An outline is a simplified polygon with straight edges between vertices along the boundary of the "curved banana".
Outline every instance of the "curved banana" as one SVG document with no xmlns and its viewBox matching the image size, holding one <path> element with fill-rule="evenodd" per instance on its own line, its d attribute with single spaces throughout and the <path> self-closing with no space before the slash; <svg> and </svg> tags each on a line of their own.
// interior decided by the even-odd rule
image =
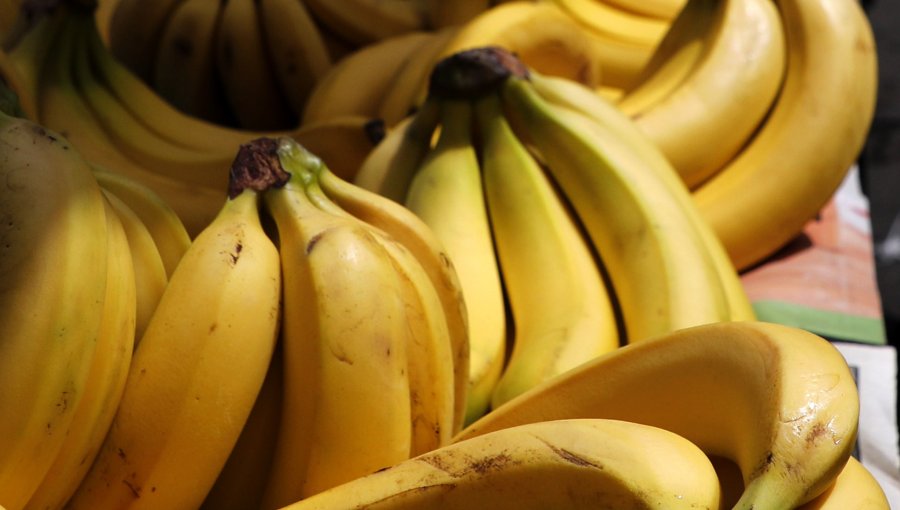
<svg viewBox="0 0 900 510">
<path fill-rule="evenodd" d="M 772 0 L 726 0 L 718 3 L 717 18 L 709 34 L 705 54 L 681 84 L 665 97 L 648 108 L 636 114 L 635 122 L 663 152 L 690 188 L 694 188 L 719 170 L 738 154 L 766 116 L 781 88 L 785 67 L 786 48 L 781 18 Z"/>
<path fill-rule="evenodd" d="M 482 13 L 460 27 L 456 34 L 444 49 L 440 57 L 446 57 L 462 51 L 485 46 L 499 46 L 512 52 L 528 66 L 546 74 L 567 77 L 593 87 L 605 81 L 604 68 L 601 64 L 603 57 L 602 48 L 595 44 L 587 31 L 553 2 L 515 1 L 496 6 Z"/>
<path fill-rule="evenodd" d="M 629 43 L 651 47 L 655 47 L 663 37 L 669 28 L 669 22 L 655 18 L 643 16 L 617 7 L 600 0 L 552 0 L 574 19 L 591 31 L 618 40 Z"/>
<path fill-rule="evenodd" d="M 318 27 L 302 0 L 261 0 L 259 4 L 260 20 L 263 26 L 262 30 L 278 83 L 297 119 L 301 119 L 310 94 L 316 83 L 328 70 L 332 64 L 332 60 Z"/>
<path fill-rule="evenodd" d="M 650 170 L 648 163 L 628 150 L 617 137 L 602 136 L 598 123 L 553 104 L 542 98 L 525 76 L 513 75 L 503 82 L 501 92 L 505 107 L 512 122 L 535 146 L 564 194 L 572 203 L 609 275 L 622 317 L 627 342 L 635 342 L 684 327 L 728 319 L 728 304 L 720 279 L 688 207 L 689 202 L 657 172 Z"/>
<path fill-rule="evenodd" d="M 449 332 L 454 382 L 453 434 L 460 430 L 464 421 L 468 383 L 469 355 L 468 328 L 466 310 L 458 277 L 452 262 L 436 236 L 424 222 L 407 208 L 396 202 L 343 180 L 323 166 L 318 177 L 319 183 L 328 197 L 353 216 L 382 230 L 405 247 L 422 266 L 438 295 Z"/>
<path fill-rule="evenodd" d="M 177 213 L 153 190 L 134 179 L 122 174 L 109 171 L 95 165 L 93 169 L 94 175 L 102 189 L 116 196 L 132 211 L 136 214 L 152 238 L 164 266 L 166 279 L 170 278 L 181 258 L 191 244 L 191 238 Z"/>
<path fill-rule="evenodd" d="M 533 71 L 528 76 L 539 94 L 547 101 L 577 114 L 581 114 L 591 117 L 594 121 L 591 126 L 596 136 L 616 139 L 605 145 L 609 150 L 626 149 L 622 152 L 625 157 L 639 157 L 644 165 L 655 173 L 670 190 L 670 195 L 683 204 L 683 209 L 699 233 L 726 295 L 729 320 L 754 320 L 756 316 L 740 277 L 727 252 L 711 227 L 701 216 L 679 175 L 660 151 L 633 122 L 619 111 L 617 107 L 587 88 L 575 82 L 556 77 L 542 75 Z"/>
<path fill-rule="evenodd" d="M 116 58 L 147 83 L 151 81 L 158 43 L 165 24 L 172 12 L 183 0 L 155 0 L 150 2 L 143 0 L 120 0 L 110 17 L 108 30 L 109 46 Z"/>
<path fill-rule="evenodd" d="M 599 0 L 608 4 L 633 13 L 649 17 L 658 18 L 664 20 L 673 20 L 683 9 L 689 0 Z"/>
<path fill-rule="evenodd" d="M 853 377 L 841 353 L 825 339 L 803 330 L 776 324 L 749 321 L 713 323 L 684 329 L 616 350 L 537 387 L 485 416 L 456 436 L 458 442 L 496 430 L 539 421 L 576 418 L 609 418 L 643 423 L 672 431 L 699 446 L 704 452 L 735 461 L 744 477 L 745 489 L 734 509 L 743 510 L 755 508 L 792 509 L 823 493 L 840 472 L 854 447 L 859 415 L 859 399 Z"/>
<path fill-rule="evenodd" d="M 617 39 L 605 34 L 585 30 L 586 42 L 593 47 L 592 53 L 597 55 L 598 64 L 602 74 L 600 83 L 594 87 L 599 91 L 613 98 L 621 97 L 625 91 L 633 87 L 650 61 L 656 48 L 654 45 L 638 44 Z"/>
<path fill-rule="evenodd" d="M 827 201 L 838 187 L 863 146 L 873 116 L 877 90 L 877 59 L 875 43 L 867 17 L 858 2 L 851 0 L 778 0 L 778 5 L 786 32 L 788 59 L 785 81 L 776 103 L 757 133 L 737 157 L 693 193 L 697 206 L 725 245 L 736 267 L 742 270 L 764 259 L 793 238 Z"/>
<path fill-rule="evenodd" d="M 865 466 L 854 457 L 850 457 L 847 462 L 830 487 L 813 500 L 801 506 L 798 510 L 845 510 L 851 508 L 857 510 L 890 510 L 890 504 L 879 482 Z"/>
<path fill-rule="evenodd" d="M 634 117 L 663 99 L 679 86 L 694 70 L 707 48 L 717 9 L 721 2 L 713 0 L 692 0 L 686 2 L 684 8 L 672 22 L 669 29 L 655 49 L 633 84 L 616 103 L 620 110 L 627 115 Z"/>
<path fill-rule="evenodd" d="M 139 342 L 151 318 L 168 283 L 168 278 L 163 260 L 151 234 L 138 215 L 121 199 L 113 193 L 109 192 L 104 188 L 103 193 L 124 229 L 132 261 L 132 268 L 136 289 L 136 313 L 134 331 L 134 339 L 135 343 Z"/>
<path fill-rule="evenodd" d="M 299 118 L 292 110 L 284 93 L 278 84 L 276 72 L 266 46 L 266 37 L 262 32 L 260 6 L 258 0 L 229 0 L 222 8 L 215 44 L 216 60 L 219 82 L 223 85 L 226 100 L 240 127 L 251 130 L 276 130 L 294 128 L 299 122 Z"/>
<path fill-rule="evenodd" d="M 401 280 L 389 255 L 366 226 L 356 220 L 318 208 L 306 188 L 315 182 L 315 169 L 322 161 L 288 138 L 258 144 L 258 156 L 277 172 L 288 172 L 291 178 L 282 186 L 270 189 L 265 196 L 266 209 L 274 219 L 278 234 L 284 283 L 282 334 L 284 361 L 284 393 L 282 419 L 268 485 L 263 497 L 263 508 L 276 508 L 405 459 L 410 453 L 412 427 L 407 354 L 408 328 L 406 313 Z"/>
<path fill-rule="evenodd" d="M 73 420 L 60 451 L 36 491 L 25 506 L 25 510 L 59 510 L 74 492 L 88 470 L 102 443 L 111 423 L 124 387 L 132 356 L 136 334 L 136 280 L 133 271 L 132 252 L 126 230 L 110 200 L 106 200 L 108 256 L 106 286 L 101 323 L 96 342 L 96 351 L 91 361 L 89 378 L 85 384 L 82 397 L 75 408 Z"/>
<path fill-rule="evenodd" d="M 400 203 L 404 202 L 410 181 L 414 173 L 431 148 L 433 137 L 439 122 L 440 109 L 437 101 L 426 98 L 421 108 L 414 114 L 402 120 L 387 132 L 386 136 L 370 153 L 363 161 L 353 180 L 356 185 Z"/>
<path fill-rule="evenodd" d="M 467 400 L 466 424 L 485 412 L 489 407 L 491 395 L 501 372 L 505 357 L 507 332 L 503 291 L 485 202 L 480 169 L 473 142 L 472 125 L 472 106 L 467 100 L 440 100 L 440 135 L 435 146 L 425 157 L 410 180 L 405 205 L 431 228 L 453 262 L 460 281 L 468 317 L 470 350 L 469 385 Z"/>
<path fill-rule="evenodd" d="M 67 505 L 68 509 L 126 508 L 197 508 L 213 485 L 240 434 L 258 394 L 269 365 L 277 338 L 281 286 L 278 252 L 260 224 L 258 192 L 242 180 L 233 180 L 232 194 L 225 200 L 217 217 L 198 235 L 176 269 L 134 354 L 128 377 L 112 426 L 92 467 Z"/>
<path fill-rule="evenodd" d="M 175 7 L 161 30 L 153 64 L 152 88 L 171 105 L 185 113 L 221 124 L 235 123 L 229 114 L 215 67 L 215 39 L 223 3 L 219 0 L 184 0 Z"/>
<path fill-rule="evenodd" d="M 5 150 L 0 169 L 0 206 L 3 210 L 0 225 L 0 364 L 0 447 L 0 502 L 12 509 L 21 509 L 33 494 L 61 451 L 88 384 L 104 308 L 108 269 L 107 221 L 103 195 L 86 162 L 61 134 L 27 120 L 10 117 L 0 111 L 0 140 Z"/>
<path fill-rule="evenodd" d="M 612 299 L 588 241 L 584 238 L 580 227 L 543 169 L 514 134 L 505 119 L 497 95 L 491 95 L 476 104 L 478 131 L 481 135 L 481 170 L 483 174 L 485 195 L 504 288 L 513 323 L 512 350 L 492 395 L 492 407 L 496 407 L 537 384 L 597 356 L 619 347 L 619 333 Z"/>
<path fill-rule="evenodd" d="M 339 36 L 360 47 L 392 37 L 426 29 L 425 11 L 420 2 L 405 0 L 347 0 L 340 2 L 329 0 L 303 0 L 309 9 L 322 24 L 327 26 Z"/>
<path fill-rule="evenodd" d="M 424 0 L 425 14 L 429 29 L 436 30 L 443 28 L 462 25 L 481 13 L 491 8 L 493 3 L 489 0 Z"/>
<path fill-rule="evenodd" d="M 321 510 L 339 508 L 365 508 L 374 510 L 461 509 L 484 510 L 488 509 L 533 510 L 552 508 L 579 509 L 614 508 L 681 509 L 718 508 L 720 499 L 718 480 L 710 462 L 696 446 L 683 438 L 659 428 L 616 420 L 574 419 L 529 424 L 496 431 L 447 446 L 285 507 L 283 510 Z"/>
<path fill-rule="evenodd" d="M 378 146 L 387 133 L 383 120 L 357 115 L 342 115 L 319 121 L 306 123 L 289 135 L 299 142 L 311 152 L 327 163 L 332 170 L 343 178 L 352 179 L 374 148 Z"/>
<path fill-rule="evenodd" d="M 416 31 L 385 39 L 358 49 L 334 64 L 320 79 L 310 93 L 305 107 L 301 125 L 318 122 L 345 115 L 358 115 L 374 118 L 378 116 L 381 102 L 388 92 L 397 73 L 409 58 L 421 45 L 435 37 L 434 32 Z"/>
</svg>

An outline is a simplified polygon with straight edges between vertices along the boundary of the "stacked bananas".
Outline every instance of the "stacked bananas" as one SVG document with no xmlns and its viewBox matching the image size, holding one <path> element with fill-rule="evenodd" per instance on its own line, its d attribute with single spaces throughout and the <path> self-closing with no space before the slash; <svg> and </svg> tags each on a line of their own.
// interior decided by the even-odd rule
<svg viewBox="0 0 900 510">
<path fill-rule="evenodd" d="M 489 47 L 463 51 L 441 61 L 432 73 L 430 92 L 421 110 L 378 145 L 357 174 L 355 183 L 406 205 L 436 233 L 457 269 L 468 309 L 470 332 L 470 380 L 468 422 L 546 379 L 620 346 L 689 326 L 755 317 L 726 251 L 703 220 L 674 169 L 621 112 L 590 89 L 565 78 L 545 76 L 530 70 L 505 49 Z"/>
<path fill-rule="evenodd" d="M 149 187 L 176 210 L 192 236 L 204 228 L 217 213 L 225 196 L 229 165 L 240 145 L 259 136 L 260 132 L 226 127 L 185 114 L 174 107 L 119 62 L 104 43 L 97 28 L 93 6 L 84 7 L 76 2 L 61 1 L 46 7 L 34 17 L 31 28 L 0 60 L 3 81 L 18 97 L 23 112 L 28 118 L 63 134 L 92 163 L 140 182 Z M 361 117 L 345 118 L 278 133 L 292 136 L 329 161 L 338 175 L 351 175 L 383 133 L 379 120 Z"/>
</svg>

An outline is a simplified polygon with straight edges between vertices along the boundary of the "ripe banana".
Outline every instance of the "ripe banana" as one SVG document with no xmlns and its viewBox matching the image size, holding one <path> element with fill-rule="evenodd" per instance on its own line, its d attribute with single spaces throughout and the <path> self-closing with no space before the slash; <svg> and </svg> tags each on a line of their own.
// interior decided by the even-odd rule
<svg viewBox="0 0 900 510">
<path fill-rule="evenodd" d="M 215 39 L 223 3 L 219 0 L 183 0 L 174 8 L 161 30 L 153 64 L 151 87 L 174 107 L 193 116 L 223 124 L 234 124 L 234 119 L 230 118 L 221 86 L 216 75 L 215 60 Z"/>
<path fill-rule="evenodd" d="M 89 468 L 100 447 L 110 426 L 123 390 L 132 356 L 136 331 L 136 284 L 128 236 L 117 212 L 107 199 L 106 206 L 108 256 L 106 284 L 101 323 L 88 379 L 84 386 L 83 395 L 76 405 L 72 422 L 59 453 L 37 489 L 24 508 L 28 510 L 59 510 L 74 492 Z"/>
<path fill-rule="evenodd" d="M 705 52 L 690 74 L 667 96 L 635 115 L 635 122 L 662 151 L 679 173 L 689 188 L 694 188 L 719 170 L 739 153 L 768 113 L 781 87 L 785 69 L 786 48 L 781 19 L 775 4 L 769 0 L 726 0 L 718 3 L 716 17 L 708 35 Z"/>
<path fill-rule="evenodd" d="M 269 190 L 265 197 L 265 207 L 276 223 L 284 282 L 282 334 L 284 361 L 284 394 L 281 426 L 267 488 L 263 497 L 263 508 L 276 508 L 408 458 L 412 432 L 407 347 L 409 341 L 406 307 L 415 305 L 403 301 L 402 282 L 389 255 L 366 226 L 352 218 L 323 209 L 312 198 L 307 188 L 315 185 L 315 170 L 323 162 L 291 139 L 258 139 L 255 157 L 264 161 L 260 168 L 291 177 L 283 185 Z"/>
<path fill-rule="evenodd" d="M 833 484 L 820 495 L 811 501 L 801 506 L 798 510 L 843 510 L 852 508 L 858 510 L 889 510 L 890 506 L 883 489 L 879 483 L 864 465 L 855 458 L 850 457 L 842 470 L 837 476 Z"/>
<path fill-rule="evenodd" d="M 682 203 L 683 209 L 700 234 L 704 245 L 722 284 L 728 303 L 728 319 L 733 320 L 755 320 L 755 312 L 738 274 L 727 252 L 711 227 L 700 215 L 680 176 L 660 151 L 632 121 L 621 113 L 618 108 L 589 89 L 575 82 L 557 77 L 547 76 L 531 71 L 530 80 L 540 95 L 547 101 L 572 112 L 585 115 L 593 119 L 592 127 L 596 136 L 615 138 L 606 145 L 612 151 L 624 148 L 623 157 L 630 158 L 639 156 L 645 166 L 654 172 L 669 189 L 671 195 Z"/>
<path fill-rule="evenodd" d="M 253 187 L 256 183 L 234 178 L 231 193 L 214 220 L 197 236 L 177 267 L 135 353 L 115 419 L 92 467 L 66 507 L 73 509 L 124 508 L 197 508 L 213 485 L 235 443 L 257 397 L 273 353 L 280 317 L 279 310 L 281 289 L 278 251 L 260 225 L 258 192 Z M 242 175 L 237 164 L 232 174 Z"/>
<path fill-rule="evenodd" d="M 357 115 L 342 115 L 319 121 L 306 123 L 290 135 L 301 142 L 303 146 L 328 163 L 329 167 L 343 178 L 352 179 L 358 171 L 363 162 L 384 137 L 386 128 L 383 120 Z"/>
<path fill-rule="evenodd" d="M 583 236 L 580 226 L 545 172 L 515 135 L 505 119 L 497 95 L 490 95 L 476 103 L 477 125 L 482 138 L 481 163 L 486 201 L 504 288 L 513 323 L 512 350 L 492 395 L 493 408 L 541 382 L 619 346 L 619 335 L 613 303 L 589 243 Z"/>
<path fill-rule="evenodd" d="M 658 18 L 664 20 L 673 20 L 683 9 L 689 0 L 599 0 L 608 4 L 633 13 L 649 17 Z"/>
<path fill-rule="evenodd" d="M 650 47 L 655 47 L 664 36 L 669 27 L 669 21 L 648 17 L 631 12 L 606 3 L 602 0 L 550 0 L 565 11 L 570 16 L 588 29 L 595 33 L 628 43 Z"/>
<path fill-rule="evenodd" d="M 464 24 L 479 14 L 491 8 L 491 0 L 424 0 L 425 14 L 428 26 L 433 30 L 455 26 L 459 26 Z"/>
<path fill-rule="evenodd" d="M 534 510 L 551 508 L 580 509 L 613 508 L 679 509 L 718 508 L 720 499 L 718 480 L 709 460 L 696 446 L 683 438 L 659 428 L 616 420 L 575 420 L 534 423 L 500 430 L 447 446 L 285 507 L 283 510 L 321 510 L 339 508 L 365 508 L 374 510 L 453 509 L 501 509 Z"/>
<path fill-rule="evenodd" d="M 501 92 L 505 108 L 515 128 L 533 143 L 584 225 L 609 275 L 621 311 L 627 342 L 634 342 L 688 326 L 728 319 L 728 304 L 720 279 L 685 199 L 642 159 L 633 154 L 615 137 L 603 136 L 597 123 L 545 101 L 524 76 L 512 75 L 503 82 Z"/>
<path fill-rule="evenodd" d="M 657 426 L 685 437 L 709 454 L 735 461 L 744 477 L 745 489 L 734 509 L 793 509 L 823 493 L 846 464 L 854 445 L 858 425 L 859 401 L 855 383 L 844 358 L 828 341 L 809 332 L 787 326 L 749 321 L 706 324 L 673 332 L 640 343 L 628 345 L 585 364 L 514 399 L 463 430 L 455 440 L 462 441 L 497 430 L 540 421 L 577 418 L 611 418 Z"/>
<path fill-rule="evenodd" d="M 32 495 L 60 453 L 90 379 L 97 338 L 100 333 L 107 287 L 108 261 L 107 221 L 103 195 L 86 162 L 61 134 L 24 119 L 10 117 L 0 111 L 0 138 L 5 149 L 0 171 L 0 210 L 0 309 L 3 313 L 0 329 L 0 414 L 5 418 L 0 421 L 0 502 L 12 509 L 21 509 Z"/>
<path fill-rule="evenodd" d="M 827 201 L 842 181 L 862 147 L 873 116 L 877 89 L 877 56 L 871 28 L 862 7 L 855 0 L 778 0 L 777 4 L 785 27 L 788 52 L 785 81 L 769 116 L 739 155 L 693 192 L 697 206 L 725 245 L 735 266 L 742 270 L 764 259 L 793 238 Z"/>
<path fill-rule="evenodd" d="M 406 248 L 422 266 L 438 295 L 449 332 L 454 384 L 453 424 L 452 429 L 454 434 L 460 430 L 464 420 L 466 394 L 468 387 L 469 353 L 468 330 L 466 310 L 458 277 L 452 262 L 443 247 L 434 234 L 423 221 L 409 210 L 398 203 L 343 180 L 323 166 L 318 177 L 322 189 L 330 199 L 353 216 L 382 230 Z"/>
<path fill-rule="evenodd" d="M 402 0 L 347 0 L 340 2 L 329 0 L 303 0 L 309 9 L 322 24 L 326 25 L 338 35 L 359 47 L 406 33 L 425 30 L 427 26 L 424 9 L 418 1 Z"/>
<path fill-rule="evenodd" d="M 470 360 L 466 418 L 467 424 L 488 410 L 491 396 L 503 366 L 506 347 L 506 316 L 502 285 L 487 213 L 478 159 L 473 144 L 472 124 L 473 118 L 472 106 L 467 100 L 447 100 L 440 102 L 440 135 L 434 148 L 428 152 L 409 182 L 405 205 L 430 227 L 446 250 L 457 271 L 466 307 L 469 327 Z"/>
<path fill-rule="evenodd" d="M 108 31 L 109 45 L 116 58 L 145 82 L 151 82 L 158 43 L 165 23 L 173 11 L 183 0 L 155 0 L 150 2 L 143 0 L 120 0 L 110 18 Z"/>
</svg>

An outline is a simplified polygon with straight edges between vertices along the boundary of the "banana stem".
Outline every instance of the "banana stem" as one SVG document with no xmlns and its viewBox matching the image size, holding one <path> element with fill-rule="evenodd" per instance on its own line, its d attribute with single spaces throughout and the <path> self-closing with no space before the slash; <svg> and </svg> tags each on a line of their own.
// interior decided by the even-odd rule
<svg viewBox="0 0 900 510">
<path fill-rule="evenodd" d="M 290 178 L 290 174 L 283 167 L 279 156 L 281 145 L 277 139 L 266 137 L 260 137 L 240 146 L 230 170 L 228 195 L 232 200 L 239 195 L 246 189 L 252 189 L 259 192 L 263 192 L 270 188 L 283 186 Z"/>
<path fill-rule="evenodd" d="M 429 88 L 429 95 L 443 99 L 475 99 L 498 91 L 500 86 L 509 76 L 528 77 L 528 69 L 514 54 L 503 48 L 495 46 L 485 46 L 455 53 L 443 59 L 436 64 L 430 77 Z"/>
</svg>

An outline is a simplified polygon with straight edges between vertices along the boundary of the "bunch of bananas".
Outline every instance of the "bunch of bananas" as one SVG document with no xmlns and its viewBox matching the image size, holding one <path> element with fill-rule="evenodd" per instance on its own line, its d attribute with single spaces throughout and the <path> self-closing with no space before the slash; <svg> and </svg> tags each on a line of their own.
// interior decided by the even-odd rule
<svg viewBox="0 0 900 510">
<path fill-rule="evenodd" d="M 461 52 L 441 61 L 432 73 L 430 92 L 421 110 L 378 145 L 357 173 L 355 183 L 403 204 L 425 221 L 445 246 L 457 269 L 469 312 L 471 364 L 468 422 L 541 381 L 628 342 L 636 342 L 684 327 L 721 321 L 753 319 L 754 313 L 725 250 L 700 215 L 674 169 L 625 116 L 591 90 L 564 78 L 545 76 L 528 69 L 515 56 L 499 48 L 480 48 Z M 512 337 L 512 351 L 506 361 L 507 338 Z"/>
</svg>

